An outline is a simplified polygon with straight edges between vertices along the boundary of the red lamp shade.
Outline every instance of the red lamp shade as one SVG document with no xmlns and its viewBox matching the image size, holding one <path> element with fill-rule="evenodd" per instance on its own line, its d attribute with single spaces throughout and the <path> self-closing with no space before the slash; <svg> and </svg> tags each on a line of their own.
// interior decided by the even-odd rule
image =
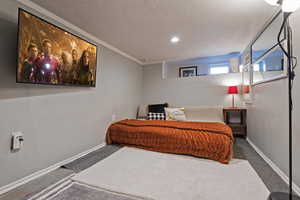
<svg viewBox="0 0 300 200">
<path fill-rule="evenodd" d="M 228 86 L 228 92 L 226 93 L 231 94 L 238 94 L 238 87 L 236 86 Z"/>
</svg>

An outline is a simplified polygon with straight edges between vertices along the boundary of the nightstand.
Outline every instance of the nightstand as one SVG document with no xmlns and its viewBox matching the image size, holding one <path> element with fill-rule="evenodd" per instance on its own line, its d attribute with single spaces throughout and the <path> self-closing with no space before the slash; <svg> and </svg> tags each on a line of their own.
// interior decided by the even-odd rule
<svg viewBox="0 0 300 200">
<path fill-rule="evenodd" d="M 247 137 L 247 124 L 246 120 L 247 114 L 247 109 L 245 108 L 240 108 L 236 107 L 238 108 L 223 108 L 223 110 L 224 122 L 229 126 L 230 126 L 234 135 L 235 136 L 239 136 L 245 138 Z"/>
</svg>

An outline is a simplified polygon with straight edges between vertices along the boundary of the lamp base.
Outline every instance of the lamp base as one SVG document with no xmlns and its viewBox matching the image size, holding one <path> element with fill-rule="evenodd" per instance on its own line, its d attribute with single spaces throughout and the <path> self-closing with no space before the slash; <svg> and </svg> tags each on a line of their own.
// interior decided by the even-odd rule
<svg viewBox="0 0 300 200">
<path fill-rule="evenodd" d="M 269 197 L 268 200 L 290 200 L 289 197 L 290 197 L 288 193 L 278 192 L 272 192 Z M 300 200 L 300 197 L 293 195 L 292 198 L 292 200 Z"/>
</svg>

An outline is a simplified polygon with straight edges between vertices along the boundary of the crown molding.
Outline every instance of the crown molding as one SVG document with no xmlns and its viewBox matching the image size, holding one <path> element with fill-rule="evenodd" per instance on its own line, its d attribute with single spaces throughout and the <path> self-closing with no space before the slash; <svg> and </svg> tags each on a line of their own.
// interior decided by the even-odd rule
<svg viewBox="0 0 300 200">
<path fill-rule="evenodd" d="M 89 33 L 83 30 L 77 26 L 67 21 L 53 13 L 46 9 L 38 5 L 30 0 L 15 0 L 22 5 L 34 10 L 36 12 L 40 14 L 50 18 L 60 23 L 70 29 L 76 32 L 93 41 L 97 44 L 107 48 L 118 54 L 123 56 L 141 65 L 145 64 L 138 59 L 130 55 L 111 45 L 106 42 L 103 41 Z"/>
</svg>

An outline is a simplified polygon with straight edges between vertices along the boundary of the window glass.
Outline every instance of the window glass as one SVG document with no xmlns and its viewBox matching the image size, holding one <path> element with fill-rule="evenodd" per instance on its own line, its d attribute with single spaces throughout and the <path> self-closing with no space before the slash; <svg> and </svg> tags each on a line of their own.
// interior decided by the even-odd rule
<svg viewBox="0 0 300 200">
<path fill-rule="evenodd" d="M 229 66 L 212 66 L 210 69 L 210 74 L 222 74 L 229 73 Z"/>
</svg>

